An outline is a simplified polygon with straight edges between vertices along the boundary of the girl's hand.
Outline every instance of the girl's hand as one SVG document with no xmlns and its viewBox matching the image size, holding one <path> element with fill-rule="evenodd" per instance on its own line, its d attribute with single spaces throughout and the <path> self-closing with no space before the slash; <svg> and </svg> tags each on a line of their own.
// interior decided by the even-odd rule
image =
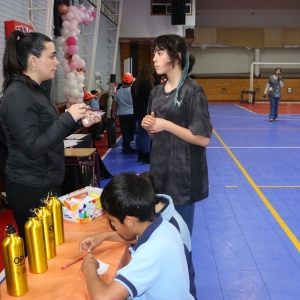
<svg viewBox="0 0 300 300">
<path fill-rule="evenodd" d="M 160 132 L 165 130 L 166 128 L 167 122 L 169 122 L 162 118 L 155 118 L 155 121 L 153 125 L 148 127 L 148 129 L 147 130 L 152 134 Z"/>
<path fill-rule="evenodd" d="M 141 124 L 144 129 L 148 131 L 150 127 L 152 127 L 154 125 L 156 118 L 155 120 L 155 115 L 153 111 L 151 114 L 152 115 L 146 115 L 143 119 Z"/>
</svg>

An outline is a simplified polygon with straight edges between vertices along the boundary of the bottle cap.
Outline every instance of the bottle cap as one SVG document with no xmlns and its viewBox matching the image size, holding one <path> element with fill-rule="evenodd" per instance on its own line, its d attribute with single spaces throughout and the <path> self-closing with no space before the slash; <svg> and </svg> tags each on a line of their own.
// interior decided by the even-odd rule
<svg viewBox="0 0 300 300">
<path fill-rule="evenodd" d="M 46 199 L 47 198 L 43 198 L 41 199 L 40 200 L 40 207 L 46 207 L 47 206 Z"/>
<path fill-rule="evenodd" d="M 31 218 L 37 217 L 36 213 L 35 213 L 34 209 L 33 210 L 31 207 L 30 212 L 28 217 Z"/>
<path fill-rule="evenodd" d="M 8 224 L 10 225 L 7 225 L 5 230 L 6 234 L 11 234 L 16 233 L 16 230 L 13 224 Z"/>
</svg>

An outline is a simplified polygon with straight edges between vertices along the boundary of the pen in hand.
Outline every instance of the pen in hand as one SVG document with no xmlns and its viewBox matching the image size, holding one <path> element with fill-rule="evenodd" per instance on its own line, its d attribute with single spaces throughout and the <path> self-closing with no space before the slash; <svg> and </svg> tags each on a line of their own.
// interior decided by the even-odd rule
<svg viewBox="0 0 300 300">
<path fill-rule="evenodd" d="M 82 260 L 83 260 L 84 257 L 80 257 L 82 258 L 79 258 L 61 267 L 61 269 L 64 269 Z"/>
</svg>

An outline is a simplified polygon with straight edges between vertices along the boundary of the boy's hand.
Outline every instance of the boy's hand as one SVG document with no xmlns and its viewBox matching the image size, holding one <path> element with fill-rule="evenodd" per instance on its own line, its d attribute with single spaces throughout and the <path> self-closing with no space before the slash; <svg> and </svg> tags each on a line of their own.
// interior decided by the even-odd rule
<svg viewBox="0 0 300 300">
<path fill-rule="evenodd" d="M 99 267 L 99 263 L 94 257 L 91 253 L 88 253 L 84 258 L 81 267 L 81 269 L 83 273 L 89 269 L 93 269 L 97 270 Z"/>
<path fill-rule="evenodd" d="M 105 239 L 104 233 L 100 233 L 96 234 L 89 236 L 82 240 L 79 244 L 79 250 L 82 254 L 82 250 L 84 249 L 88 251 L 89 252 L 93 251 L 96 247 L 100 245 Z"/>
</svg>

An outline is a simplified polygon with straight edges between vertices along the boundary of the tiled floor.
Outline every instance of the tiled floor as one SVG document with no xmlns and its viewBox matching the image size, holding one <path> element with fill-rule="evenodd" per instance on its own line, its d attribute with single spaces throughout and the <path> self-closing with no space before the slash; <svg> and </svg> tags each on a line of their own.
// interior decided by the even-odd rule
<svg viewBox="0 0 300 300">
<path fill-rule="evenodd" d="M 300 207 L 300 114 L 280 115 L 278 121 L 270 123 L 267 114 L 257 114 L 236 104 L 210 104 L 209 108 L 214 128 L 214 133 L 207 151 L 210 183 L 210 196 L 196 205 L 195 221 L 192 239 L 194 265 L 196 272 L 196 285 L 199 300 L 258 300 L 300 300 L 300 294 Z M 142 172 L 149 169 L 149 165 L 144 165 L 136 162 L 136 155 L 122 155 L 120 147 L 112 150 L 104 160 L 109 172 L 117 174 L 124 171 Z M 106 184 L 108 180 L 102 180 L 102 187 Z"/>
</svg>

